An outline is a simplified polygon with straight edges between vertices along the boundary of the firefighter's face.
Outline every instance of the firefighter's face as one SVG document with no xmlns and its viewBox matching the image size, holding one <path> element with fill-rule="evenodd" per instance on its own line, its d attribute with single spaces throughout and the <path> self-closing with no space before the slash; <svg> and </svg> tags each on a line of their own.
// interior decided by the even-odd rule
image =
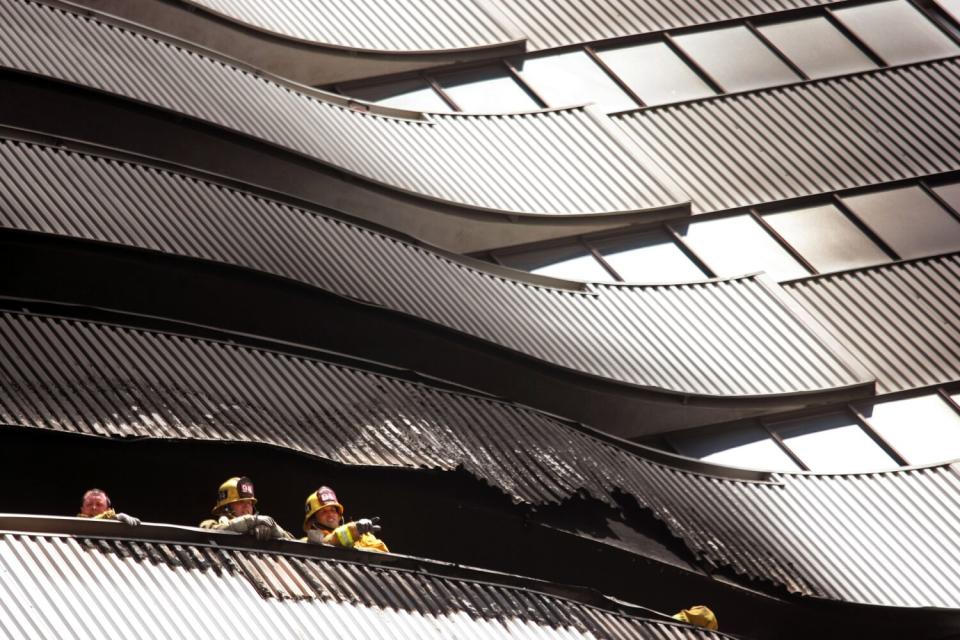
<svg viewBox="0 0 960 640">
<path fill-rule="evenodd" d="M 96 491 L 85 493 L 81 508 L 81 513 L 89 517 L 94 517 L 106 511 L 109 507 L 109 499 L 105 493 Z"/>
<path fill-rule="evenodd" d="M 229 504 L 229 507 L 234 517 L 238 517 L 253 514 L 254 510 L 254 506 L 252 502 L 248 501 L 240 501 Z"/>
<path fill-rule="evenodd" d="M 340 514 L 336 507 L 332 506 L 327 506 L 316 513 L 315 517 L 317 520 L 324 528 L 331 529 L 336 528 L 340 523 Z"/>
</svg>

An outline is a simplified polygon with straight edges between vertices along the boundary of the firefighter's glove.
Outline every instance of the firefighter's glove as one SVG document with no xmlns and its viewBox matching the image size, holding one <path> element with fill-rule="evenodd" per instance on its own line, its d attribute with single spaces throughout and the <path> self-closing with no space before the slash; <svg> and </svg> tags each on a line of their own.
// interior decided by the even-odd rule
<svg viewBox="0 0 960 640">
<path fill-rule="evenodd" d="M 257 516 L 253 515 L 244 515 L 231 519 L 224 528 L 224 530 L 240 533 L 248 533 L 257 523 Z"/>
<path fill-rule="evenodd" d="M 375 535 L 379 534 L 383 528 L 379 525 L 380 517 L 374 517 L 376 518 L 368 519 L 364 518 L 356 521 L 356 526 L 358 533 L 362 534 L 371 533 Z"/>
<path fill-rule="evenodd" d="M 258 541 L 264 542 L 275 538 L 273 528 L 265 525 L 259 525 L 251 529 L 251 532 Z"/>
<path fill-rule="evenodd" d="M 124 513 L 115 513 L 115 519 L 120 522 L 126 525 L 131 526 L 137 526 L 141 524 L 141 520 L 137 518 Z"/>
</svg>

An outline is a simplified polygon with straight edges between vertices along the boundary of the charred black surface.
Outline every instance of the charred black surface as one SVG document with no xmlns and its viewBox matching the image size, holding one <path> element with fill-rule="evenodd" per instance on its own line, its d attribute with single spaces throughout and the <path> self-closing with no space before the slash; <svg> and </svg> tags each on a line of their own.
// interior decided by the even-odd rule
<svg viewBox="0 0 960 640">
<path fill-rule="evenodd" d="M 9 488 L 3 502 L 3 511 L 63 515 L 76 514 L 83 491 L 95 485 L 108 491 L 115 507 L 148 521 L 194 526 L 210 514 L 217 486 L 230 475 L 246 474 L 254 480 L 261 512 L 275 517 L 284 527 L 299 536 L 305 496 L 322 483 L 332 485 L 352 518 L 380 515 L 384 526 L 382 537 L 397 553 L 496 570 L 569 585 L 580 585 L 660 611 L 671 612 L 695 603 L 709 603 L 719 614 L 724 630 L 760 638 L 821 638 L 823 629 L 852 634 L 857 627 L 880 637 L 903 637 L 908 622 L 914 632 L 929 631 L 912 637 L 935 637 L 960 623 L 953 612 L 907 612 L 891 623 L 876 625 L 877 609 L 797 598 L 776 592 L 764 593 L 710 577 L 692 565 L 690 558 L 662 526 L 624 498 L 620 511 L 580 498 L 560 507 L 535 510 L 514 505 L 501 493 L 462 473 L 336 465 L 259 445 L 145 440 L 116 440 L 8 427 L 0 431 L 0 482 Z M 207 553 L 151 557 L 133 543 L 99 550 L 141 554 L 141 561 L 164 562 L 194 570 L 237 570 Z"/>
</svg>

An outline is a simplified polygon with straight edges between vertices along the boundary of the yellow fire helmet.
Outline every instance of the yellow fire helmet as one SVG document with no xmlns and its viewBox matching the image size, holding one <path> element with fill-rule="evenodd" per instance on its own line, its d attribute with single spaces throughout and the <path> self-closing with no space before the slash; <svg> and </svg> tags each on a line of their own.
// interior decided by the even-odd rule
<svg viewBox="0 0 960 640">
<path fill-rule="evenodd" d="M 705 606 L 701 605 L 697 605 L 681 611 L 673 616 L 675 619 L 712 630 L 718 630 L 718 622 L 716 617 L 712 610 Z"/>
<path fill-rule="evenodd" d="M 221 484 L 219 488 L 217 502 L 215 506 L 212 510 L 213 515 L 218 516 L 223 514 L 226 507 L 232 503 L 241 502 L 249 502 L 254 505 L 258 502 L 254 494 L 254 486 L 252 480 L 247 477 L 232 477 Z"/>
<path fill-rule="evenodd" d="M 336 507 L 341 517 L 343 516 L 344 508 L 338 501 L 336 494 L 330 487 L 322 486 L 317 490 L 308 495 L 305 504 L 305 515 L 303 525 L 304 532 L 309 532 L 309 523 L 312 517 L 322 509 L 328 506 L 332 506 Z"/>
</svg>

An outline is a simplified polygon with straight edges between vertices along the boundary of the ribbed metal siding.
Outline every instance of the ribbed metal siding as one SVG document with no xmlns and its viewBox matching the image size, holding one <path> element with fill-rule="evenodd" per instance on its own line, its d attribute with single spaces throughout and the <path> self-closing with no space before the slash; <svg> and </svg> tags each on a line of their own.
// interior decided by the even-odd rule
<svg viewBox="0 0 960 640">
<path fill-rule="evenodd" d="M 769 579 L 802 593 L 875 604 L 960 606 L 954 568 L 960 556 L 960 479 L 949 465 L 917 470 L 845 476 L 776 475 L 771 482 L 747 482 L 691 473 L 647 460 L 531 410 L 303 358 L 181 336 L 19 314 L 5 314 L 0 317 L 0 424 L 102 435 L 264 442 L 348 464 L 450 469 L 460 466 L 516 500 L 538 504 L 561 502 L 581 492 L 615 507 L 614 490 L 633 496 L 704 560 L 758 578 Z"/>
<path fill-rule="evenodd" d="M 336 635 L 363 638 L 529 638 L 565 640 L 599 638 L 669 640 L 729 637 L 688 626 L 616 614 L 547 595 L 521 589 L 342 562 L 173 544 L 29 535 L 5 534 L 0 536 L 0 593 L 6 606 L 0 608 L 0 625 L 11 637 L 52 639 L 72 638 L 109 639 L 150 638 L 315 638 L 321 629 L 339 629 Z"/>
<path fill-rule="evenodd" d="M 241 265 L 300 280 L 347 297 L 366 301 L 446 326 L 569 369 L 644 387 L 715 396 L 766 395 L 850 386 L 867 381 L 867 375 L 821 344 L 816 334 L 786 309 L 776 288 L 751 278 L 681 286 L 596 286 L 586 293 L 540 287 L 492 276 L 401 241 L 352 225 L 166 171 L 28 144 L 0 140 L 0 225 L 112 242 Z"/>
<path fill-rule="evenodd" d="M 692 200 L 695 211 L 712 211 L 897 180 L 960 168 L 960 62 L 954 59 L 930 63 L 659 108 L 652 108 L 615 117 L 627 132 L 637 137 Z"/>
<path fill-rule="evenodd" d="M 200 7 L 258 28 L 302 40 L 351 48 L 387 51 L 420 51 L 462 49 L 510 42 L 516 39 L 488 15 L 479 0 L 459 0 L 455 3 L 444 0 L 365 0 L 361 2 L 346 0 L 273 0 L 267 3 L 256 0 L 186 0 Z"/>
<path fill-rule="evenodd" d="M 623 0 L 616 2 L 601 0 L 490 0 L 528 39 L 528 48 L 533 51 L 571 44 L 613 38 L 764 14 L 831 3 L 819 0 Z"/>
<path fill-rule="evenodd" d="M 786 289 L 844 344 L 878 380 L 878 392 L 884 393 L 936 384 L 960 379 L 960 256 L 952 255 L 813 278 L 786 284 Z"/>
<path fill-rule="evenodd" d="M 686 200 L 677 196 L 585 112 L 577 109 L 508 116 L 437 115 L 421 121 L 384 117 L 341 107 L 180 47 L 60 9 L 23 0 L 0 2 L 0 65 L 73 82 L 189 115 L 278 145 L 378 183 L 426 197 L 477 208 L 531 214 L 581 214 L 632 211 L 675 205 Z"/>
</svg>

